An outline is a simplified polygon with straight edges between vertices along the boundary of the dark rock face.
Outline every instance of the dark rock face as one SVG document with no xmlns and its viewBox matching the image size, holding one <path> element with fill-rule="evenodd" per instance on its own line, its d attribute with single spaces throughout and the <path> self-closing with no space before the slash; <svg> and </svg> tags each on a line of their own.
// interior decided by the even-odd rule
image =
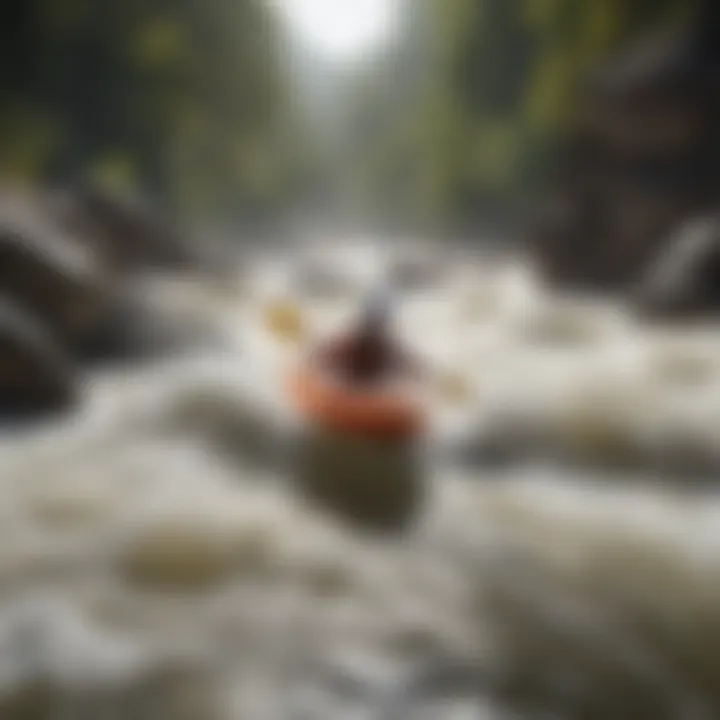
<svg viewBox="0 0 720 720">
<path fill-rule="evenodd" d="M 101 322 L 102 311 L 108 300 L 106 293 L 108 289 L 102 280 L 93 258 L 81 246 L 43 222 L 33 209 L 8 200 L 0 210 L 0 291 L 28 310 L 47 326 L 49 333 L 71 346 Z"/>
<path fill-rule="evenodd" d="M 172 306 L 154 305 L 147 293 L 139 292 L 136 280 L 156 270 L 199 269 L 182 240 L 149 212 L 92 189 L 66 194 L 64 203 L 58 203 L 58 196 L 24 195 L 6 189 L 0 192 L 0 394 L 0 413 L 16 417 L 22 409 L 47 410 L 70 406 L 75 398 L 79 368 L 89 360 L 140 360 L 204 344 L 208 339 Z"/>
<path fill-rule="evenodd" d="M 61 410 L 71 406 L 78 396 L 78 377 L 68 356 L 37 319 L 10 300 L 0 299 L 0 417 L 21 414 Z"/>
<path fill-rule="evenodd" d="M 104 365 L 134 360 L 141 361 L 218 345 L 218 338 L 213 329 L 192 321 L 181 313 L 153 301 L 140 285 L 130 283 L 120 290 L 102 324 L 93 335 L 89 336 L 79 349 L 82 358 L 92 363 Z"/>
<path fill-rule="evenodd" d="M 188 242 L 170 223 L 136 200 L 115 195 L 95 186 L 82 186 L 57 193 L 49 204 L 53 218 L 69 233 L 75 236 L 94 251 L 107 267 L 117 272 L 122 272 L 153 268 L 175 269 L 192 267 L 198 259 L 191 250 Z"/>
<path fill-rule="evenodd" d="M 688 219 L 708 212 L 720 199 L 720 54 L 716 48 L 718 37 L 700 23 L 673 35 L 651 36 L 610 61 L 588 82 L 578 124 L 558 162 L 558 174 L 531 227 L 529 242 L 542 275 L 554 286 L 625 293 L 634 287 L 674 232 Z"/>
<path fill-rule="evenodd" d="M 651 264 L 636 293 L 636 304 L 646 317 L 662 319 L 684 319 L 690 317 L 720 317 L 720 214 L 688 222 L 671 239 L 665 251 L 661 252 L 657 260 Z"/>
</svg>

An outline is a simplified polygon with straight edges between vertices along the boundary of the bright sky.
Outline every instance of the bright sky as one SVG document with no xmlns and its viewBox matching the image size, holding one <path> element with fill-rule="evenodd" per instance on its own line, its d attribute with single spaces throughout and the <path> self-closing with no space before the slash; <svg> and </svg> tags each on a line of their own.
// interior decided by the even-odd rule
<svg viewBox="0 0 720 720">
<path fill-rule="evenodd" d="M 396 0 L 274 0 L 288 20 L 291 28 L 303 43 L 313 50 L 331 59 L 343 61 L 358 59 L 385 41 L 394 30 L 396 19 Z"/>
</svg>

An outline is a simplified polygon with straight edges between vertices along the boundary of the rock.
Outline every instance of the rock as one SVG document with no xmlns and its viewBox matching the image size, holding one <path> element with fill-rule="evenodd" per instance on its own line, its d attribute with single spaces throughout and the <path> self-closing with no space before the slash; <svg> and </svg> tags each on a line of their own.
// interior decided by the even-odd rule
<svg viewBox="0 0 720 720">
<path fill-rule="evenodd" d="M 649 268 L 642 280 L 636 293 L 636 306 L 643 315 L 654 318 L 670 319 L 675 318 L 696 318 L 720 315 L 720 215 L 688 221 L 669 241 L 666 248 Z"/>
<path fill-rule="evenodd" d="M 48 411 L 64 409 L 72 404 L 78 393 L 78 379 L 70 360 L 41 324 L 26 311 L 8 300 L 0 300 L 0 414 L 9 415 L 24 412 Z"/>
<path fill-rule="evenodd" d="M 681 194 L 659 193 L 646 186 L 636 178 L 625 176 L 623 168 L 608 170 L 606 179 L 589 189 L 574 188 L 575 180 L 568 181 L 569 185 L 555 191 L 554 197 L 546 199 L 533 224 L 530 240 L 534 257 L 543 278 L 553 286 L 562 289 L 602 292 L 627 292 L 634 286 L 657 253 L 663 241 L 693 210 L 693 200 Z M 590 174 L 596 171 L 589 167 L 585 170 Z"/>
<path fill-rule="evenodd" d="M 6 193 L 0 206 L 0 292 L 28 311 L 72 354 L 84 360 L 145 358 L 204 344 L 211 339 L 212 332 L 170 302 L 159 302 L 147 288 L 144 265 L 180 262 L 180 255 L 173 256 L 170 247 L 175 240 L 162 235 L 152 220 L 103 195 L 68 194 L 65 198 L 71 203 L 63 210 L 35 199 L 20 198 Z M 75 237 L 57 230 L 52 220 L 62 221 L 65 231 L 75 232 Z"/>
<path fill-rule="evenodd" d="M 104 321 L 93 334 L 89 335 L 79 349 L 84 360 L 101 363 L 131 360 L 142 360 L 155 358 L 211 346 L 217 346 L 220 340 L 215 329 L 204 324 L 196 318 L 189 317 L 177 308 L 168 307 L 156 301 L 137 284 L 129 282 L 118 294 Z"/>
<path fill-rule="evenodd" d="M 588 79 L 577 114 L 577 127 L 568 130 L 565 150 L 559 154 L 557 173 L 535 219 L 531 221 L 528 242 L 542 274 L 555 287 L 626 293 L 634 288 L 667 240 L 688 219 L 708 211 L 720 196 L 720 145 L 718 135 L 720 85 L 717 81 L 720 59 L 716 49 L 720 31 L 715 10 L 705 9 L 705 15 L 674 32 L 653 32 L 612 57 Z"/>
<path fill-rule="evenodd" d="M 579 199 L 573 192 L 555 191 L 555 195 L 544 199 L 533 220 L 529 239 L 534 260 L 542 277 L 553 286 L 573 288 L 578 285 L 596 287 L 605 285 L 607 281 L 603 267 L 594 262 L 594 249 L 600 242 L 602 227 L 592 221 L 603 214 L 593 209 L 591 202 Z"/>
<path fill-rule="evenodd" d="M 43 220 L 37 208 L 28 202 L 5 195 L 0 202 L 0 293 L 26 308 L 58 339 L 71 345 L 98 326 L 107 307 L 109 288 L 104 282 L 91 254 L 67 236 L 58 232 Z"/>
<path fill-rule="evenodd" d="M 174 225 L 136 199 L 113 194 L 97 186 L 86 185 L 60 191 L 51 198 L 48 204 L 50 214 L 65 230 L 81 238 L 85 244 L 101 256 L 109 268 L 121 272 L 152 268 L 182 269 L 195 266 L 199 260 L 199 256 Z"/>
</svg>

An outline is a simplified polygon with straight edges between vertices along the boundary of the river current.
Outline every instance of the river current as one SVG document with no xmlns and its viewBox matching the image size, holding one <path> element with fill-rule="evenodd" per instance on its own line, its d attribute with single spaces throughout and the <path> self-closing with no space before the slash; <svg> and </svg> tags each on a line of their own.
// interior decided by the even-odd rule
<svg viewBox="0 0 720 720">
<path fill-rule="evenodd" d="M 429 258 L 399 295 L 398 330 L 434 370 L 428 397 L 434 424 L 425 452 L 430 502 L 413 527 L 399 537 L 383 538 L 357 531 L 303 500 L 293 488 L 292 452 L 299 425 L 282 395 L 282 372 L 304 343 L 351 318 L 362 295 L 382 272 L 387 257 L 367 244 L 307 252 L 300 257 L 255 259 L 221 281 L 172 277 L 153 280 L 153 293 L 192 323 L 215 328 L 220 343 L 168 359 L 91 371 L 83 405 L 70 419 L 3 435 L 0 491 L 0 717 L 78 720 L 106 718 L 300 720 L 347 718 L 629 718 L 715 718 L 720 714 L 720 506 L 713 480 L 720 466 L 720 333 L 710 328 L 662 329 L 643 327 L 620 305 L 545 292 L 522 261 L 468 256 Z"/>
</svg>

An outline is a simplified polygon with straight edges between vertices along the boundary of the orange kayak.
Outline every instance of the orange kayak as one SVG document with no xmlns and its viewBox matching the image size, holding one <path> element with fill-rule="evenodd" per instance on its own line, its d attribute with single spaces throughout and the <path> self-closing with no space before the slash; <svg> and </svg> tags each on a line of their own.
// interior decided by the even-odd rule
<svg viewBox="0 0 720 720">
<path fill-rule="evenodd" d="M 329 429 L 341 432 L 397 441 L 409 440 L 421 434 L 425 427 L 425 416 L 419 404 L 403 393 L 384 390 L 368 390 L 339 385 L 326 378 L 320 370 L 308 366 L 290 372 L 287 388 L 291 401 L 299 411 L 312 421 Z"/>
</svg>

